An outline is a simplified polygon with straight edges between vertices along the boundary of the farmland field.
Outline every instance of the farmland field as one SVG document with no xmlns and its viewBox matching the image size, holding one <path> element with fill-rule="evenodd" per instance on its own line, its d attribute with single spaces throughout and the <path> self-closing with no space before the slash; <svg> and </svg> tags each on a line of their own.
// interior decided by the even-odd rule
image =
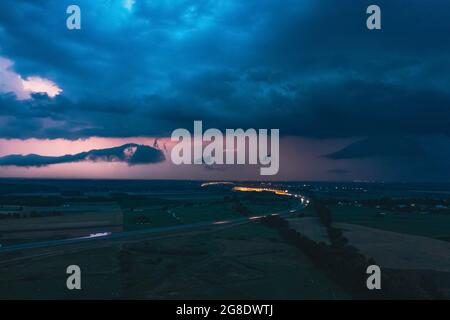
<svg viewBox="0 0 450 320">
<path fill-rule="evenodd" d="M 388 201 L 378 198 L 379 186 L 370 191 L 367 185 L 351 187 L 351 192 L 329 185 L 243 183 L 240 189 L 228 184 L 203 187 L 201 182 L 111 182 L 107 184 L 89 181 L 75 183 L 38 181 L 32 186 L 20 182 L 23 194 L 17 186 L 13 195 L 6 193 L 0 194 L 0 299 L 26 298 L 31 299 L 95 299 L 347 299 L 364 296 L 364 292 L 355 292 L 339 279 L 341 268 L 333 266 L 344 258 L 335 256 L 337 246 L 346 246 L 344 252 L 359 252 L 365 259 L 372 258 L 392 276 L 406 277 L 421 293 L 423 277 L 447 295 L 450 287 L 449 265 L 444 260 L 449 255 L 450 215 L 446 214 L 447 195 L 437 198 L 434 192 L 423 198 L 394 198 Z M 333 228 L 339 229 L 346 240 L 338 245 L 333 242 L 315 203 L 309 204 L 318 190 L 317 204 L 323 202 L 331 213 Z M 68 291 L 65 285 L 67 265 L 78 264 L 83 271 L 83 291 Z M 50 186 L 60 191 L 40 193 L 41 184 Z M 298 242 L 295 235 L 301 235 L 313 250 L 305 250 L 304 242 Z M 261 217 L 279 218 L 279 224 L 271 225 Z M 325 247 L 332 256 L 314 255 Z M 406 194 L 408 191 L 396 190 L 395 194 Z M 290 232 L 283 228 L 283 221 L 288 225 Z M 37 189 L 30 193 L 26 188 Z"/>
<path fill-rule="evenodd" d="M 450 215 L 436 214 L 424 214 L 417 212 L 399 213 L 373 208 L 346 206 L 335 206 L 330 208 L 333 213 L 333 217 L 336 222 L 341 222 L 350 223 L 383 230 L 423 236 L 439 239 L 445 239 L 450 238 Z M 385 215 L 379 215 L 381 211 Z"/>
<path fill-rule="evenodd" d="M 283 243 L 276 232 L 257 223 L 251 223 L 224 229 L 215 233 L 199 233 L 162 239 L 144 239 L 124 244 L 114 244 L 85 250 L 46 258 L 34 258 L 32 270 L 25 264 L 16 264 L 5 267 L 0 266 L 0 298 L 97 298 L 175 299 L 179 298 L 206 299 L 250 299 L 325 299 L 348 298 L 347 294 L 318 271 L 308 259 L 292 247 Z M 65 273 L 60 271 L 70 264 L 79 264 L 84 273 L 84 288 L 78 292 L 70 292 L 65 287 Z M 128 272 L 120 261 L 121 252 L 129 252 L 131 268 Z"/>
</svg>

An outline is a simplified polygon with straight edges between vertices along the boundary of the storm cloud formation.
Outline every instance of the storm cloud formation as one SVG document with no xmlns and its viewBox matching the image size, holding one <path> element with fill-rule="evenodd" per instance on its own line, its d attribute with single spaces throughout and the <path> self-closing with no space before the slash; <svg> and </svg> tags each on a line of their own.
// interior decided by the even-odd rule
<svg viewBox="0 0 450 320">
<path fill-rule="evenodd" d="M 14 62 L 9 68 L 23 77 L 37 75 L 53 81 L 64 91 L 54 98 L 34 93 L 31 99 L 19 102 L 11 92 L 0 95 L 0 138 L 84 138 L 92 136 L 121 137 L 167 135 L 175 128 L 192 126 L 192 121 L 202 119 L 209 127 L 228 128 L 244 127 L 280 128 L 281 134 L 323 138 L 389 135 L 448 135 L 450 130 L 450 64 L 448 35 L 450 31 L 450 3 L 443 1 L 377 1 L 383 12 L 383 30 L 374 32 L 365 29 L 366 9 L 371 1 L 291 0 L 228 1 L 212 0 L 137 1 L 132 5 L 124 6 L 124 1 L 77 1 L 82 11 L 82 30 L 70 31 L 65 28 L 65 10 L 71 2 L 50 0 L 34 1 L 5 0 L 0 3 L 0 55 Z"/>
<path fill-rule="evenodd" d="M 44 156 L 35 154 L 23 155 L 11 155 L 0 157 L 0 166 L 34 167 L 39 167 L 57 164 L 69 163 L 85 161 L 92 161 L 96 162 L 100 161 L 109 162 L 124 162 L 130 165 L 157 163 L 165 160 L 164 154 L 158 149 L 149 146 L 134 144 L 127 144 L 117 147 L 87 151 L 71 155 L 55 156 Z"/>
<path fill-rule="evenodd" d="M 352 169 L 344 164 L 384 157 L 392 158 L 392 172 L 404 166 L 404 158 L 413 154 L 418 165 L 403 176 L 430 178 L 430 174 L 420 168 L 433 167 L 439 169 L 434 177 L 448 179 L 450 150 L 450 53 L 450 2 L 434 0 L 379 0 L 376 4 L 382 9 L 382 30 L 369 31 L 366 27 L 366 9 L 373 1 L 333 0 L 203 0 L 75 1 L 81 8 L 82 30 L 66 29 L 66 8 L 74 1 L 62 0 L 2 0 L 0 7 L 0 138 L 81 139 L 96 137 L 120 138 L 139 137 L 167 137 L 176 128 L 192 129 L 193 120 L 202 120 L 205 128 L 278 128 L 281 135 L 313 140 L 318 144 L 341 139 L 356 142 L 347 146 L 337 143 L 334 151 L 314 156 L 335 163 L 323 170 L 330 174 L 350 176 Z M 33 88 L 34 82 L 28 83 L 31 88 L 21 88 L 20 79 L 26 81 L 37 79 L 48 88 Z"/>
<path fill-rule="evenodd" d="M 423 157 L 427 154 L 420 145 L 416 141 L 406 138 L 379 137 L 381 138 L 374 138 L 361 140 L 351 144 L 340 150 L 327 155 L 326 157 L 330 159 L 351 159 L 375 157 L 403 157 L 404 159 L 413 158 L 419 158 Z"/>
</svg>

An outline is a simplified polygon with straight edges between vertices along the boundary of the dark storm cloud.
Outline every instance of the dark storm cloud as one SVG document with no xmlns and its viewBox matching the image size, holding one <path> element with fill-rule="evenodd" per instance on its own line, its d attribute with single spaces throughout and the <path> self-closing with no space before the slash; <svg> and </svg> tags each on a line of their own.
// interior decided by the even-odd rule
<svg viewBox="0 0 450 320">
<path fill-rule="evenodd" d="M 123 1 L 17 1 L 8 0 L 0 2 L 0 55 L 15 62 L 14 71 L 23 76 L 38 75 L 52 80 L 65 91 L 54 99 L 35 94 L 31 100 L 17 101 L 12 94 L 0 95 L 0 138 L 83 138 L 93 136 L 122 137 L 170 134 L 173 129 L 180 127 L 191 128 L 193 120 L 204 120 L 205 126 L 223 128 L 249 127 L 262 128 L 280 128 L 282 134 L 321 138 L 450 134 L 450 56 L 450 42 L 446 40 L 450 31 L 450 3 L 442 1 L 377 1 L 382 10 L 383 31 L 371 31 L 365 29 L 366 9 L 371 1 L 292 0 L 228 1 L 211 0 L 137 1 L 130 13 L 121 5 Z M 73 2 L 80 5 L 82 12 L 82 31 L 70 31 L 65 28 L 65 8 Z"/>
<path fill-rule="evenodd" d="M 450 140 L 448 136 L 434 136 L 420 137 L 404 137 L 388 136 L 372 137 L 357 141 L 341 149 L 324 156 L 339 163 L 344 164 L 350 161 L 354 163 L 362 160 L 376 163 L 384 170 L 392 170 L 398 172 L 407 172 L 408 179 L 430 181 L 447 181 L 450 177 L 450 164 L 448 160 L 450 157 Z M 387 174 L 387 176 L 391 175 L 396 173 L 392 172 Z"/>
<path fill-rule="evenodd" d="M 390 157 L 417 158 L 424 157 L 425 153 L 419 143 L 411 139 L 405 138 L 399 138 L 386 137 L 382 138 L 373 138 L 361 140 L 351 144 L 340 150 L 327 155 L 326 157 L 332 159 L 349 159 L 375 157 Z"/>
<path fill-rule="evenodd" d="M 146 164 L 162 162 L 165 158 L 161 150 L 149 146 L 133 144 L 127 144 L 117 147 L 93 150 L 88 151 L 71 155 L 55 156 L 44 156 L 35 154 L 21 155 L 11 155 L 0 157 L 0 166 L 36 167 L 48 166 L 49 165 L 87 161 L 92 161 L 96 162 L 100 161 L 109 162 L 124 162 L 130 165 Z"/>
</svg>

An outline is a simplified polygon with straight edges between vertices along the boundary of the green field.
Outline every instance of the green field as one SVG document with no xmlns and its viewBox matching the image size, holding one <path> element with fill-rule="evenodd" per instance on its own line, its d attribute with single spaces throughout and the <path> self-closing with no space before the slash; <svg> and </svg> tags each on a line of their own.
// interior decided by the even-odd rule
<svg viewBox="0 0 450 320">
<path fill-rule="evenodd" d="M 183 222 L 187 224 L 205 221 L 218 221 L 238 218 L 239 214 L 233 209 L 231 203 L 207 203 L 198 204 L 190 206 L 177 207 L 170 210 Z"/>
<path fill-rule="evenodd" d="M 226 191 L 220 194 L 213 194 L 205 193 L 204 198 L 200 197 L 201 193 L 197 193 L 196 197 L 188 198 L 184 198 L 177 194 L 172 197 L 131 200 L 121 201 L 120 203 L 124 216 L 124 229 L 129 230 L 185 224 L 212 221 L 223 221 L 242 217 L 242 214 L 236 211 L 236 200 L 246 207 L 249 215 L 258 215 L 275 213 L 287 210 L 294 205 L 293 201 L 286 197 L 281 197 L 268 193 L 250 193 L 244 194 Z M 145 223 L 135 222 L 140 219 L 145 221 Z"/>
<path fill-rule="evenodd" d="M 404 213 L 392 212 L 374 208 L 350 206 L 331 206 L 334 222 L 341 222 L 350 223 L 390 231 L 429 237 L 446 240 L 450 238 L 450 215 L 438 214 L 423 214 L 415 212 L 409 213 Z M 377 214 L 381 212 L 387 213 L 383 217 Z"/>
</svg>

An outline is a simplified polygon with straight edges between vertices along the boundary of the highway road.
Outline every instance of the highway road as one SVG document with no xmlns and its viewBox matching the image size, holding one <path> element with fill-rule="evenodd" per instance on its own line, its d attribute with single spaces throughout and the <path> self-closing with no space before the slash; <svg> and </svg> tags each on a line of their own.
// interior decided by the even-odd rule
<svg viewBox="0 0 450 320">
<path fill-rule="evenodd" d="M 94 241 L 120 239 L 136 236 L 169 233 L 174 233 L 202 228 L 215 227 L 227 225 L 237 224 L 245 222 L 256 221 L 271 215 L 277 215 L 282 217 L 286 217 L 299 210 L 303 209 L 305 206 L 300 200 L 298 207 L 284 211 L 265 215 L 245 217 L 227 220 L 202 222 L 191 224 L 152 228 L 114 233 L 98 233 L 90 236 L 66 239 L 26 243 L 0 247 L 0 253 L 11 252 L 31 249 L 46 248 L 50 247 L 68 245 Z"/>
<path fill-rule="evenodd" d="M 278 215 L 282 217 L 289 216 L 294 209 L 296 211 L 302 208 L 292 209 L 278 213 L 258 216 L 245 217 L 228 220 L 218 221 L 211 221 L 180 225 L 145 229 L 112 233 L 99 233 L 84 237 L 66 239 L 35 242 L 17 244 L 3 247 L 0 248 L 0 253 L 9 252 L 32 249 L 44 248 L 81 243 L 83 242 L 118 239 L 127 238 L 135 236 L 147 235 L 165 233 L 177 232 L 209 227 L 215 227 L 227 225 L 237 224 L 245 222 L 256 221 L 271 215 Z"/>
</svg>

